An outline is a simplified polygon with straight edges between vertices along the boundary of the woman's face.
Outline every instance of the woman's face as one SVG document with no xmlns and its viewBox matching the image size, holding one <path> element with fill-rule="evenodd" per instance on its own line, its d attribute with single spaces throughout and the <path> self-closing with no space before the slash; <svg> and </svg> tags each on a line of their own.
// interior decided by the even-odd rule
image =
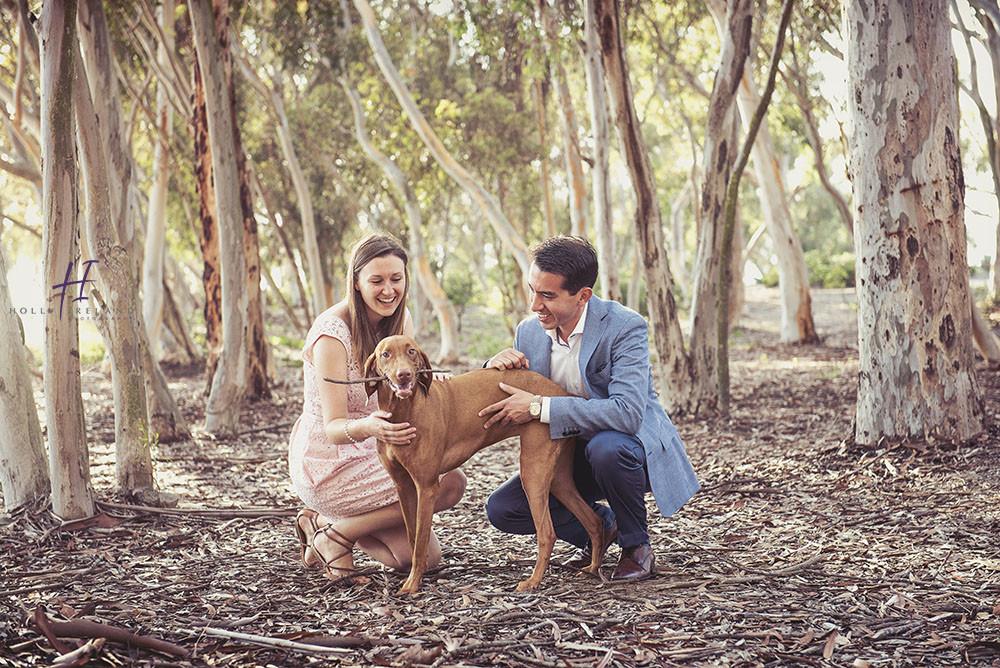
<svg viewBox="0 0 1000 668">
<path fill-rule="evenodd" d="M 370 320 L 375 323 L 386 317 L 393 315 L 402 302 L 406 286 L 405 265 L 402 259 L 395 255 L 389 254 L 372 259 L 362 267 L 355 282 L 355 287 L 360 293 Z"/>
</svg>

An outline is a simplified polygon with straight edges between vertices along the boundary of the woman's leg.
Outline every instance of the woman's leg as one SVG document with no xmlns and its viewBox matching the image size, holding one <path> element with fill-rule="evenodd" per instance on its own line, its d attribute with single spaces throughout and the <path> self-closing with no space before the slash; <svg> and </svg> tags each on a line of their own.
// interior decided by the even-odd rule
<svg viewBox="0 0 1000 668">
<path fill-rule="evenodd" d="M 410 566 L 411 554 L 399 502 L 389 505 L 363 514 L 341 518 L 333 521 L 320 515 L 318 522 L 321 527 L 328 523 L 348 541 L 354 543 L 373 558 L 391 568 L 404 569 Z M 321 531 L 311 541 L 313 549 L 318 550 L 333 569 L 353 569 L 353 555 L 347 548 Z M 438 495 L 435 505 L 435 512 L 453 507 L 461 498 L 465 490 L 466 478 L 460 470 L 454 470 L 442 476 Z M 428 548 L 428 565 L 439 563 L 441 552 L 439 543 L 433 533 Z"/>
</svg>

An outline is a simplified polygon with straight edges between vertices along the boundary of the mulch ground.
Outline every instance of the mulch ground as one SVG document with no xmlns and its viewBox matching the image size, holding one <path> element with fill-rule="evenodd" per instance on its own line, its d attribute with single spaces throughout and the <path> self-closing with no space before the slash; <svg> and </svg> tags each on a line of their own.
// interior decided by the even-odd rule
<svg viewBox="0 0 1000 668">
<path fill-rule="evenodd" d="M 535 547 L 531 538 L 503 535 L 489 526 L 481 509 L 487 495 L 516 469 L 517 447 L 507 442 L 484 451 L 467 464 L 468 492 L 456 507 L 437 516 L 436 527 L 445 550 L 442 568 L 428 575 L 418 597 L 396 595 L 405 576 L 358 560 L 371 574 L 368 584 L 333 583 L 300 564 L 291 518 L 298 506 L 286 476 L 286 436 L 301 407 L 301 370 L 281 364 L 274 399 L 245 407 L 243 436 L 222 442 L 201 434 L 187 443 L 157 445 L 155 457 L 159 487 L 182 496 L 178 510 L 159 511 L 128 508 L 113 493 L 112 415 L 109 380 L 93 369 L 84 375 L 91 439 L 91 472 L 103 514 L 83 526 L 61 526 L 43 506 L 0 517 L 0 665 L 28 666 L 56 665 L 227 666 L 367 665 L 496 666 L 1000 666 L 1000 400 L 1000 372 L 980 366 L 979 375 L 992 425 L 980 441 L 960 447 L 922 444 L 867 448 L 851 444 L 858 355 L 849 293 L 821 292 L 813 297 L 823 344 L 806 346 L 778 344 L 773 292 L 753 294 L 743 326 L 733 340 L 733 414 L 730 420 L 707 418 L 677 420 L 703 488 L 676 516 L 664 519 L 650 506 L 650 527 L 659 570 L 653 580 L 631 585 L 612 584 L 553 565 L 538 592 L 513 592 L 532 567 Z M 192 425 L 201 425 L 201 378 L 188 372 L 170 377 L 172 386 Z M 94 639 L 55 638 L 70 631 Z M 132 639 L 113 635 L 107 627 L 134 634 Z M 605 569 L 610 571 L 618 552 L 613 547 Z"/>
</svg>

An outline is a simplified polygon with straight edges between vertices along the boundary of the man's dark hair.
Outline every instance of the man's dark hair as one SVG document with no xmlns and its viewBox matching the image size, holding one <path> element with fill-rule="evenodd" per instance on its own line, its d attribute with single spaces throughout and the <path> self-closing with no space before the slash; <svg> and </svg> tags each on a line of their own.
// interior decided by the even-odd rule
<svg viewBox="0 0 1000 668">
<path fill-rule="evenodd" d="M 586 238 L 575 236 L 556 236 L 547 239 L 533 246 L 530 251 L 532 260 L 540 270 L 563 276 L 563 287 L 571 294 L 575 294 L 583 287 L 593 288 L 598 275 L 598 260 L 596 251 Z"/>
</svg>

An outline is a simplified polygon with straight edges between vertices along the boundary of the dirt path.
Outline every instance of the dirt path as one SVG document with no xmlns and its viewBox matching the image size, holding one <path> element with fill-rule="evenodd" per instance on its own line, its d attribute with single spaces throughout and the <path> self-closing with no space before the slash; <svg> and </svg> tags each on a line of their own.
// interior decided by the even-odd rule
<svg viewBox="0 0 1000 668">
<path fill-rule="evenodd" d="M 470 489 L 457 507 L 439 515 L 437 526 L 445 548 L 444 566 L 427 578 L 421 596 L 396 597 L 403 576 L 373 566 L 369 585 L 334 585 L 300 566 L 290 517 L 297 505 L 285 474 L 285 438 L 300 408 L 301 370 L 285 366 L 275 400 L 246 408 L 247 434 L 235 441 L 198 440 L 156 448 L 159 485 L 183 497 L 178 515 L 105 508 L 111 522 L 79 531 L 59 531 L 45 508 L 0 519 L 0 665 L 48 665 L 56 655 L 50 643 L 24 620 L 42 604 L 54 621 L 86 618 L 179 644 L 194 654 L 180 658 L 107 644 L 96 651 L 92 665 L 307 665 L 323 650 L 279 649 L 219 635 L 227 632 L 340 645 L 322 657 L 341 665 L 532 666 L 1000 666 L 1000 481 L 997 430 L 963 449 L 915 446 L 867 449 L 849 446 L 857 370 L 853 294 L 838 291 L 813 294 L 822 345 L 793 346 L 777 343 L 778 305 L 773 291 L 753 291 L 733 348 L 733 415 L 730 421 L 705 418 L 677 420 L 704 488 L 678 515 L 662 519 L 648 500 L 659 574 L 647 583 L 617 586 L 552 567 L 538 593 L 514 594 L 513 587 L 530 569 L 535 554 L 531 538 L 502 535 L 488 526 L 481 508 L 486 498 L 516 468 L 516 447 L 489 448 L 466 466 Z M 92 472 L 99 498 L 112 502 L 113 451 L 110 410 L 91 410 Z M 194 425 L 200 423 L 199 379 L 179 376 L 171 382 Z M 982 368 L 979 376 L 995 426 L 1000 396 L 999 373 Z M 94 372 L 85 375 L 91 406 L 110 394 L 106 380 Z M 266 508 L 250 518 L 231 511 L 212 517 L 196 509 Z"/>
</svg>

